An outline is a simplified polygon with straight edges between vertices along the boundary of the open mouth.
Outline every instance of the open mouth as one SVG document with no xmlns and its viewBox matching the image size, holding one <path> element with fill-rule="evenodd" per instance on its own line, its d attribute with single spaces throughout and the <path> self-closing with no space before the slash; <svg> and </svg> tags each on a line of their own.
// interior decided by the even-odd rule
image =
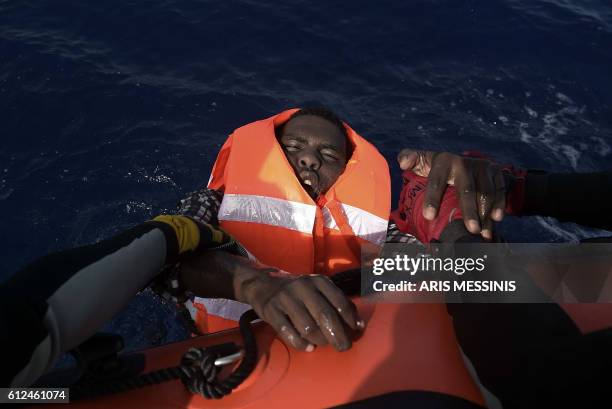
<svg viewBox="0 0 612 409">
<path fill-rule="evenodd" d="M 319 179 L 317 173 L 310 171 L 306 170 L 299 173 L 299 177 L 302 185 L 308 193 L 316 193 L 318 188 L 319 183 Z"/>
</svg>

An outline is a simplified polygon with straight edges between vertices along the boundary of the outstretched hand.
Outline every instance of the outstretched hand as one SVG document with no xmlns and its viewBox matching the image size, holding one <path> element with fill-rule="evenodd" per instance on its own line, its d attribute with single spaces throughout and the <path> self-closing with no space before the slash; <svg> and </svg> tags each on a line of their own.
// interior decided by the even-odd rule
<svg viewBox="0 0 612 409">
<path fill-rule="evenodd" d="M 464 222 L 468 231 L 474 234 L 480 233 L 487 241 L 492 238 L 493 220 L 498 222 L 503 219 L 506 198 L 505 191 L 505 182 L 501 168 L 496 164 L 488 160 L 461 156 L 445 152 L 420 151 L 404 149 L 398 155 L 398 162 L 401 170 L 411 170 L 418 175 L 428 178 L 425 198 L 422 211 L 425 218 L 431 220 L 436 218 L 441 200 L 448 185 L 454 185 L 458 194 Z"/>
</svg>

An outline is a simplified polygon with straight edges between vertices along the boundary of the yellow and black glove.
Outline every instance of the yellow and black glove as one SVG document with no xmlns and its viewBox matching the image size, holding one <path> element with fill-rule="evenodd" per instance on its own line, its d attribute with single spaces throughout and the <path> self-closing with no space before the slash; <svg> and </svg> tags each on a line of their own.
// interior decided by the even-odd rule
<svg viewBox="0 0 612 409">
<path fill-rule="evenodd" d="M 187 252 L 221 245 L 231 241 L 231 237 L 220 229 L 214 227 L 209 224 L 197 222 L 193 219 L 186 216 L 178 215 L 161 215 L 154 218 L 153 221 L 164 223 L 170 226 L 174 230 L 177 241 L 179 254 Z"/>
<path fill-rule="evenodd" d="M 193 252 L 204 250 L 222 250 L 242 255 L 241 247 L 234 241 L 232 237 L 220 229 L 206 223 L 197 222 L 191 217 L 175 215 L 161 215 L 146 223 L 151 224 L 163 231 L 166 238 L 167 243 L 166 267 L 163 272 L 159 274 L 151 284 L 153 291 L 168 301 L 176 303 L 180 306 L 193 295 L 187 288 L 183 288 L 180 282 L 179 277 L 182 256 L 187 256 Z"/>
<path fill-rule="evenodd" d="M 178 257 L 190 252 L 215 248 L 233 242 L 232 237 L 220 229 L 216 228 L 209 224 L 197 222 L 193 219 L 189 217 L 180 215 L 161 215 L 156 217 L 151 221 L 147 222 L 155 225 L 163 231 L 167 239 L 168 245 L 167 263 L 171 263 L 177 260 Z"/>
</svg>

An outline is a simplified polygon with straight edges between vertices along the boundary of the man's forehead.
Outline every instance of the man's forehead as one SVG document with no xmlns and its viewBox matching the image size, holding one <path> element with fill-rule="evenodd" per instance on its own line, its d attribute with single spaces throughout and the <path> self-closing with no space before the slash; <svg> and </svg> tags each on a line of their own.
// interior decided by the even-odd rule
<svg viewBox="0 0 612 409">
<path fill-rule="evenodd" d="M 339 146 L 345 145 L 345 137 L 335 124 L 323 118 L 311 115 L 304 115 L 292 119 L 288 122 L 286 124 L 283 131 L 283 135 L 306 138 L 316 138 L 323 143 Z"/>
</svg>

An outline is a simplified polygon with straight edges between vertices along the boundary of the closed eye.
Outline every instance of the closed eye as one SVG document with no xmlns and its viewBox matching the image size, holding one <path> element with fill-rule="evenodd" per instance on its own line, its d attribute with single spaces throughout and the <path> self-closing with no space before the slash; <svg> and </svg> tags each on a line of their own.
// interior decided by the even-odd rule
<svg viewBox="0 0 612 409">
<path fill-rule="evenodd" d="M 296 152 L 300 149 L 299 146 L 293 145 L 286 145 L 284 146 L 285 150 L 286 150 L 290 152 Z"/>
<path fill-rule="evenodd" d="M 339 160 L 339 156 L 334 153 L 328 150 L 323 150 L 325 151 L 321 151 L 321 154 L 326 160 L 334 162 L 338 160 Z"/>
</svg>

